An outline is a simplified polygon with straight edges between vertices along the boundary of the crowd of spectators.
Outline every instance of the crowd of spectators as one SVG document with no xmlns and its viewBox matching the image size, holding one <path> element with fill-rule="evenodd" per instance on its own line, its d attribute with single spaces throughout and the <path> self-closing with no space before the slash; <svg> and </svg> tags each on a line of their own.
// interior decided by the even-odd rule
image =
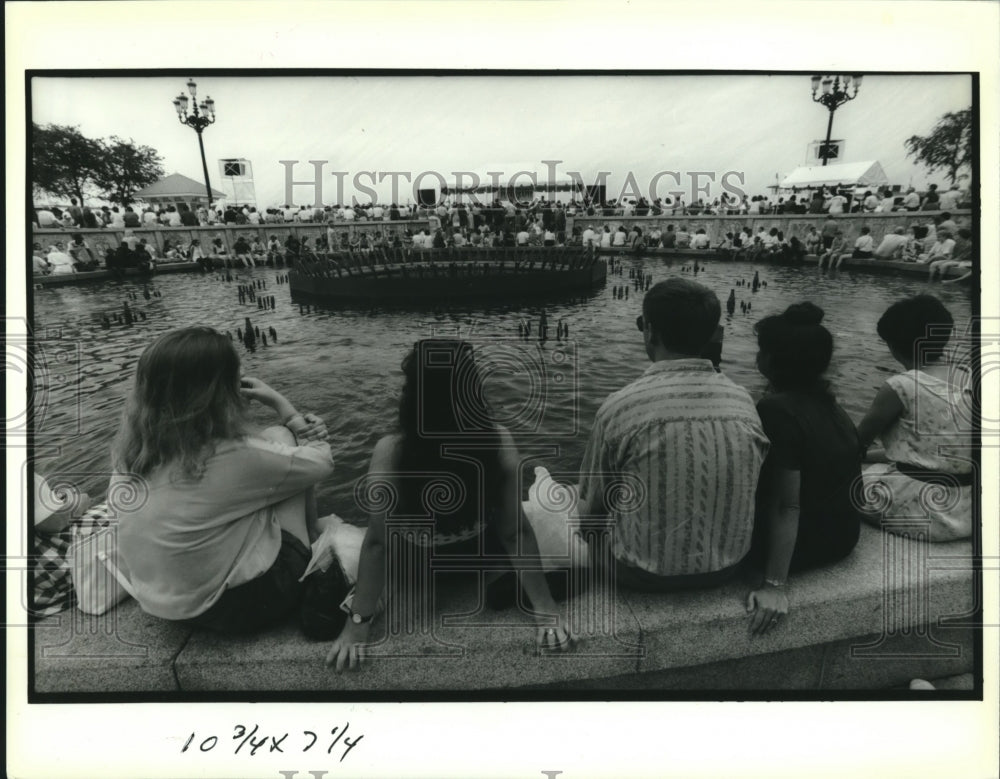
<svg viewBox="0 0 1000 779">
<path fill-rule="evenodd" d="M 368 205 L 314 207 L 287 205 L 259 210 L 255 206 L 189 207 L 185 204 L 140 207 L 85 207 L 72 198 L 69 208 L 36 208 L 34 214 L 38 227 L 71 229 L 110 227 L 126 231 L 122 246 L 98 258 L 79 232 L 70 243 L 56 242 L 44 254 L 39 247 L 33 256 L 36 274 L 76 272 L 98 268 L 102 258 L 109 269 L 151 266 L 158 260 L 199 262 L 211 266 L 291 265 L 299 255 L 343 250 L 364 251 L 381 248 L 410 248 L 564 246 L 620 247 L 640 251 L 654 248 L 712 250 L 723 258 L 753 261 L 768 259 L 795 265 L 807 254 L 821 255 L 821 266 L 839 267 L 847 258 L 902 260 L 929 264 L 931 277 L 950 266 L 971 269 L 970 231 L 960 232 L 948 209 L 967 205 L 955 186 L 941 193 L 934 184 L 921 197 L 912 187 L 904 194 L 886 190 L 866 191 L 857 198 L 850 192 L 820 189 L 807 196 L 792 195 L 775 199 L 762 195 L 747 197 L 736 205 L 716 199 L 710 203 L 636 199 L 602 202 L 577 198 L 565 203 L 540 197 L 524 205 L 497 200 L 487 204 L 459 199 L 428 205 Z M 705 228 L 678 224 L 643 229 L 639 224 L 567 227 L 569 218 L 719 214 L 748 216 L 797 213 L 829 215 L 820 232 L 811 226 L 806 237 L 786 236 L 780 228 L 743 228 L 711 240 Z M 270 235 L 266 243 L 257 236 L 239 237 L 231 247 L 221 238 L 194 240 L 185 246 L 164 241 L 163 257 L 157 257 L 154 244 L 136 238 L 131 230 L 158 226 L 174 227 L 321 224 L 327 229 L 310 244 L 310 238 Z M 836 215 L 852 213 L 886 213 L 896 211 L 934 211 L 937 215 L 927 224 L 913 224 L 908 234 L 901 227 L 876 246 L 870 234 L 849 236 Z M 407 222 L 411 219 L 428 223 L 425 229 L 406 224 L 371 232 L 344 229 L 363 223 Z"/>
<path fill-rule="evenodd" d="M 457 210 L 451 214 L 425 216 L 428 228 L 407 224 L 376 230 L 353 230 L 345 222 L 327 221 L 325 232 L 315 237 L 281 234 L 238 236 L 231 247 L 220 234 L 210 239 L 195 238 L 186 245 L 166 239 L 159 258 L 154 245 L 127 228 L 120 247 L 106 251 L 105 266 L 109 269 L 155 266 L 156 260 L 200 262 L 207 267 L 291 266 L 300 257 L 346 251 L 365 253 L 377 249 L 406 249 L 425 250 L 471 247 L 493 248 L 579 246 L 597 249 L 616 248 L 640 252 L 650 249 L 704 250 L 724 259 L 800 264 L 807 254 L 820 256 L 820 267 L 838 268 L 848 259 L 892 260 L 928 264 L 931 278 L 953 266 L 972 271 L 971 233 L 966 220 L 960 225 L 949 212 L 937 213 L 923 224 L 914 222 L 908 230 L 899 226 L 876 244 L 869 227 L 861 226 L 857 236 L 851 235 L 849 224 L 830 213 L 820 229 L 810 225 L 806 236 L 787 235 L 779 227 L 759 227 L 755 232 L 749 225 L 722 234 L 713 242 L 704 227 L 682 223 L 644 229 L 638 223 L 586 225 L 567 229 L 565 208 L 544 209 Z M 35 273 L 44 275 L 97 269 L 101 261 L 79 232 L 68 243 L 54 242 L 46 254 L 37 243 L 34 258 Z"/>
<path fill-rule="evenodd" d="M 975 251 L 971 230 L 967 224 L 959 224 L 948 211 L 935 214 L 932 219 L 923 223 L 914 222 L 909 228 L 899 227 L 888 233 L 876 245 L 868 227 L 861 227 L 856 239 L 841 222 L 832 217 L 827 220 L 819 237 L 822 250 L 818 267 L 840 268 L 848 259 L 861 260 L 898 261 L 928 265 L 930 281 L 939 275 L 942 279 L 949 269 L 956 268 L 967 272 L 952 282 L 971 276 Z"/>
<path fill-rule="evenodd" d="M 884 189 L 869 190 L 860 195 L 851 190 L 821 188 L 810 193 L 781 196 L 760 195 L 696 200 L 687 204 L 682 198 L 625 198 L 600 202 L 586 198 L 574 198 L 565 203 L 540 196 L 529 202 L 515 203 L 497 199 L 487 203 L 457 198 L 431 205 L 370 202 L 366 204 L 313 206 L 287 204 L 260 209 L 250 205 L 223 205 L 209 208 L 202 204 L 193 208 L 185 203 L 165 205 L 88 207 L 80 205 L 74 197 L 67 208 L 40 206 L 33 210 L 33 223 L 42 228 L 132 228 L 311 223 L 329 224 L 436 219 L 441 223 L 430 228 L 476 230 L 485 224 L 495 227 L 503 220 L 513 219 L 518 213 L 541 220 L 543 227 L 555 231 L 565 228 L 566 217 L 595 217 L 818 214 L 825 213 L 885 213 L 895 211 L 950 211 L 969 206 L 969 198 L 954 186 L 940 193 L 933 183 L 922 196 L 911 186 L 905 193 Z"/>
</svg>

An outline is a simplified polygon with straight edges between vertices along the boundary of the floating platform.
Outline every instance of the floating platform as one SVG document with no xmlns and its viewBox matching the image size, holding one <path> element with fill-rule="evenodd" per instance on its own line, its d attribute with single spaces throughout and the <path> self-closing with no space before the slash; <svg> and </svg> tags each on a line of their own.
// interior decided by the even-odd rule
<svg viewBox="0 0 1000 779">
<path fill-rule="evenodd" d="M 94 271 L 43 276 L 33 275 L 32 282 L 35 288 L 73 285 L 94 282 L 113 280 L 147 280 L 160 275 L 177 273 L 202 272 L 203 268 L 197 263 L 185 262 L 175 263 L 157 263 L 154 270 L 144 271 L 134 268 L 130 268 L 114 272 L 105 269 Z"/>
<path fill-rule="evenodd" d="M 386 302 L 443 299 L 502 298 L 584 291 L 605 283 L 608 265 L 592 251 L 577 247 L 519 248 L 456 248 L 428 250 L 380 249 L 334 252 L 298 260 L 289 274 L 289 285 L 293 294 L 327 300 Z"/>
</svg>

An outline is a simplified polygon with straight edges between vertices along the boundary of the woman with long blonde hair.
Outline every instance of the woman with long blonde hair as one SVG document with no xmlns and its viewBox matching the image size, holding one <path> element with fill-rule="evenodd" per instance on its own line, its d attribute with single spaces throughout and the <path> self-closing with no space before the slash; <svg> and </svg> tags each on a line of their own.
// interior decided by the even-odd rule
<svg viewBox="0 0 1000 779">
<path fill-rule="evenodd" d="M 120 557 L 141 607 L 151 615 L 230 633 L 251 632 L 272 627 L 299 608 L 304 631 L 317 638 L 336 633 L 343 621 L 338 603 L 317 602 L 332 588 L 321 576 L 310 576 L 303 585 L 300 580 L 310 559 L 310 541 L 318 535 L 312 486 L 331 475 L 333 466 L 324 423 L 317 416 L 301 416 L 288 399 L 259 379 L 241 376 L 240 359 L 230 339 L 207 326 L 178 329 L 159 338 L 143 352 L 112 453 L 113 482 L 129 482 L 136 500 L 120 512 Z M 249 401 L 256 401 L 274 410 L 281 424 L 257 431 L 248 416 Z"/>
</svg>

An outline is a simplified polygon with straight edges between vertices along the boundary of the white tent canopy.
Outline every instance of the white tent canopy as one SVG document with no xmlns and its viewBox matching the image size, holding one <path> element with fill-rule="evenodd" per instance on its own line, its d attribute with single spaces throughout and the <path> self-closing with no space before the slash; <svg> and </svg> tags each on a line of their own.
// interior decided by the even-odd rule
<svg viewBox="0 0 1000 779">
<path fill-rule="evenodd" d="M 807 166 L 797 168 L 780 183 L 781 188 L 813 188 L 821 186 L 847 185 L 876 187 L 890 184 L 889 180 L 878 161 L 866 161 L 862 162 L 845 163 L 823 166 Z"/>
</svg>

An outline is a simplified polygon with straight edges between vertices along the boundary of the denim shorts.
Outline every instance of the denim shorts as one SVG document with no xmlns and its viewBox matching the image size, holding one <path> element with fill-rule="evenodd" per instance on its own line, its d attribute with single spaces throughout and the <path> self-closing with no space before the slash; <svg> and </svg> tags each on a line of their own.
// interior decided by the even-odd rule
<svg viewBox="0 0 1000 779">
<path fill-rule="evenodd" d="M 201 614 L 184 622 L 189 624 L 227 634 L 245 634 L 267 629 L 282 623 L 300 607 L 305 586 L 300 580 L 311 558 L 311 552 L 302 541 L 287 531 L 281 530 L 281 544 L 276 560 L 268 570 L 260 576 L 246 583 L 225 591 L 218 601 Z"/>
</svg>

